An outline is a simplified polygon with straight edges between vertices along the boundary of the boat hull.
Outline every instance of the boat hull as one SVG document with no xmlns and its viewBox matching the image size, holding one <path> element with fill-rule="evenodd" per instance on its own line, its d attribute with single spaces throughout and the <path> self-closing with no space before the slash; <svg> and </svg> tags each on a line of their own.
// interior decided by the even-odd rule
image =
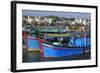
<svg viewBox="0 0 100 73">
<path fill-rule="evenodd" d="M 52 47 L 48 45 L 49 46 L 45 45 L 43 46 L 44 50 L 44 57 L 58 57 L 69 56 L 73 55 L 82 54 L 84 50 L 84 48 L 68 48 L 58 47 L 52 46 Z"/>
</svg>

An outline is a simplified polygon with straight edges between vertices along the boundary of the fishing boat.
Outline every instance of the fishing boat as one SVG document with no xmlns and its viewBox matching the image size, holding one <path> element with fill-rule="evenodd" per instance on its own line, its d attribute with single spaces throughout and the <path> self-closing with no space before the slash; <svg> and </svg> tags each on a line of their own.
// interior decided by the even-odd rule
<svg viewBox="0 0 100 73">
<path fill-rule="evenodd" d="M 44 52 L 44 56 L 47 57 L 57 57 L 55 58 L 60 57 L 69 56 L 73 55 L 77 55 L 82 54 L 85 50 L 86 47 L 90 47 L 90 38 L 86 38 L 88 39 L 81 37 L 83 38 L 78 38 L 74 40 L 72 38 L 69 42 L 65 41 L 68 43 L 64 43 L 62 44 L 58 42 L 59 43 L 55 42 L 52 44 L 52 45 L 47 43 L 43 43 Z M 83 41 L 85 40 L 89 41 L 87 42 Z M 87 49 L 90 50 L 90 48 Z"/>
<path fill-rule="evenodd" d="M 62 37 L 58 36 L 60 37 L 49 37 L 44 40 L 49 40 L 50 42 L 43 41 L 43 39 L 41 42 L 40 39 L 33 37 L 28 36 L 26 39 L 26 44 L 27 48 L 32 50 L 35 51 L 40 51 L 41 52 L 43 57 L 50 57 L 55 58 L 67 56 L 76 55 L 82 54 L 84 52 L 84 48 L 88 46 L 89 47 L 90 47 L 90 38 L 87 38 L 83 37 L 75 39 L 71 38 L 71 39 L 68 37 L 67 37 L 64 39 L 63 40 L 67 39 L 67 41 L 61 43 Z M 60 41 L 56 41 L 54 38 L 58 39 Z M 87 48 L 89 49 L 91 48 Z M 42 53 L 41 51 L 42 49 Z M 71 40 L 68 40 L 69 39 Z M 88 41 L 85 41 L 86 40 Z"/>
</svg>

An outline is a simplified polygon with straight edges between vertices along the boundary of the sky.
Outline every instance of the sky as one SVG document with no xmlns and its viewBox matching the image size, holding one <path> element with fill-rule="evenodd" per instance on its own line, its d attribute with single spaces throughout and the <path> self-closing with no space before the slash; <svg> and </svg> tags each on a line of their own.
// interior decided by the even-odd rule
<svg viewBox="0 0 100 73">
<path fill-rule="evenodd" d="M 91 18 L 91 14 L 89 13 L 75 12 L 66 12 L 52 11 L 46 11 L 32 10 L 23 10 L 22 13 L 23 16 L 48 16 L 52 15 L 61 17 L 70 18 L 77 18 L 90 19 Z"/>
</svg>

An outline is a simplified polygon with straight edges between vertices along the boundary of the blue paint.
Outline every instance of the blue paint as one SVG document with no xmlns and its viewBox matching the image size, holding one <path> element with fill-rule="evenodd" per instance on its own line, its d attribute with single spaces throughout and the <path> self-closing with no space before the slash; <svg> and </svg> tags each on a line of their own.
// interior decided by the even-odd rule
<svg viewBox="0 0 100 73">
<path fill-rule="evenodd" d="M 91 38 L 87 38 L 87 46 L 90 46 L 91 48 Z"/>
<path fill-rule="evenodd" d="M 85 46 L 85 42 L 84 38 L 80 38 L 76 39 L 74 43 L 75 43 L 75 46 L 80 46 L 81 47 Z"/>
<path fill-rule="evenodd" d="M 90 46 L 91 44 L 90 40 L 92 39 L 89 38 L 77 38 L 77 40 L 76 38 L 73 46 L 78 46 L 82 47 L 86 46 Z M 85 39 L 86 39 L 86 40 L 85 41 Z"/>
<path fill-rule="evenodd" d="M 83 52 L 83 48 L 66 48 L 56 49 L 54 49 L 58 47 L 48 47 L 44 46 L 44 56 L 47 57 L 60 57 L 65 56 L 74 55 L 81 54 Z"/>
<path fill-rule="evenodd" d="M 39 48 L 39 44 L 38 40 L 34 40 L 29 38 L 27 40 L 28 44 L 28 48 L 35 49 L 39 49 L 40 47 Z"/>
</svg>

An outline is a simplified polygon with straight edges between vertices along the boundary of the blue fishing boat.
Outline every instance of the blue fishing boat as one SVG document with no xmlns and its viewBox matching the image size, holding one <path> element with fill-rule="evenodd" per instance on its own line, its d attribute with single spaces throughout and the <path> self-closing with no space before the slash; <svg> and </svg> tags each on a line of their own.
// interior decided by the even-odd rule
<svg viewBox="0 0 100 73">
<path fill-rule="evenodd" d="M 83 53 L 86 47 L 90 47 L 90 43 L 89 39 L 90 41 L 90 38 L 87 38 L 87 39 L 89 42 L 86 42 L 85 44 L 85 40 L 84 42 L 85 38 L 78 38 L 76 39 L 75 40 L 75 41 L 71 43 L 69 43 L 69 47 L 67 44 L 67 46 L 63 46 L 62 44 L 62 46 L 58 46 L 59 44 L 54 45 L 50 45 L 45 43 L 43 43 L 44 52 L 44 56 L 47 57 L 61 57 L 74 55 L 78 55 Z M 87 49 L 90 50 L 90 48 Z"/>
<path fill-rule="evenodd" d="M 40 42 L 37 38 L 31 37 L 27 37 L 27 39 L 25 40 L 27 40 L 26 44 L 28 47 L 29 50 L 30 48 L 34 50 L 40 50 L 41 49 L 40 46 L 41 48 L 40 43 L 42 44 L 43 55 L 41 56 L 46 57 L 51 57 L 55 58 L 59 57 L 68 56 L 82 54 L 84 50 L 84 49 L 86 46 L 90 47 L 91 46 L 90 43 L 90 38 L 85 38 L 85 37 L 74 39 L 72 39 L 68 42 L 69 41 L 65 41 L 63 44 L 60 42 L 53 41 L 52 43 L 44 42 Z M 48 37 L 50 38 L 48 39 L 54 39 L 52 38 Z M 68 39 L 70 38 L 65 38 Z M 86 40 L 88 41 L 83 41 Z"/>
</svg>

